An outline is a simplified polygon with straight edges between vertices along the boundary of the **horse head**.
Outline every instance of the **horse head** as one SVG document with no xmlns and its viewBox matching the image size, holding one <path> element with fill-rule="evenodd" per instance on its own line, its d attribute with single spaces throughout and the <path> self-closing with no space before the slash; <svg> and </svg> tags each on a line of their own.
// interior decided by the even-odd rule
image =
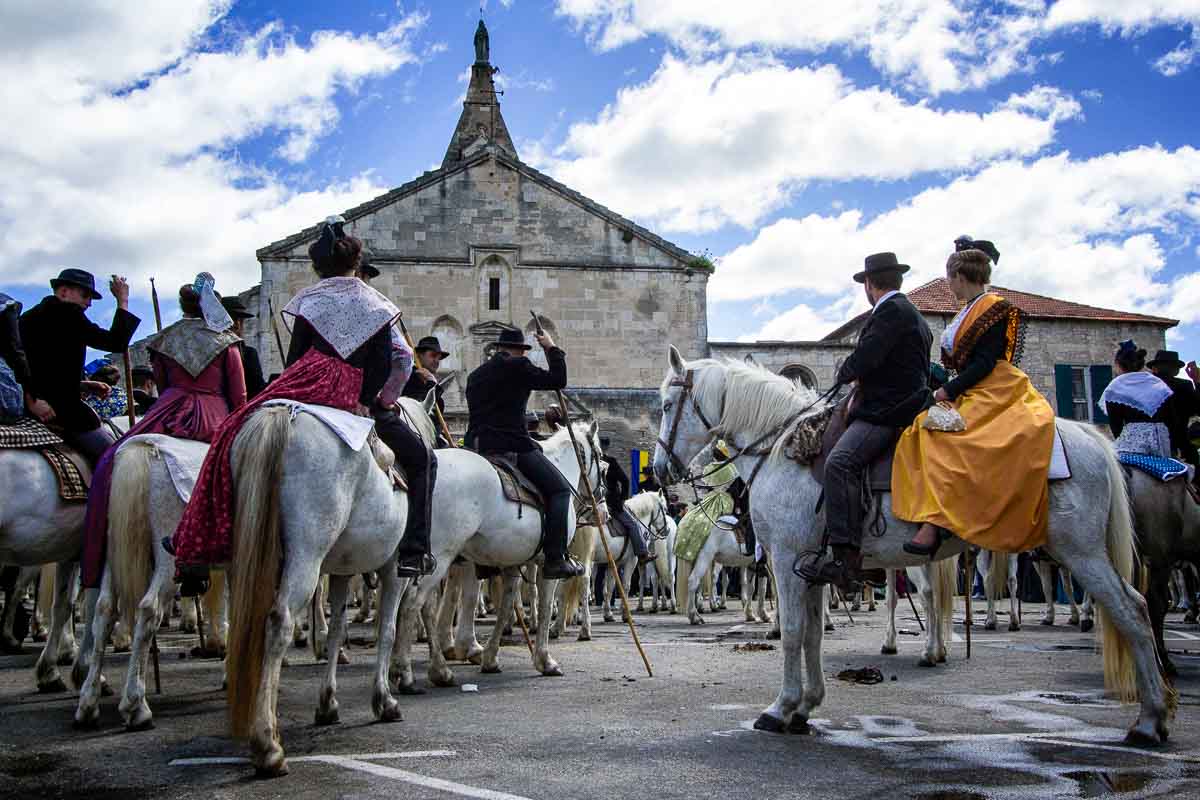
<svg viewBox="0 0 1200 800">
<path fill-rule="evenodd" d="M 669 349 L 669 364 L 667 374 L 660 388 L 662 414 L 659 433 L 653 460 L 654 473 L 661 485 L 669 485 L 683 478 L 689 464 L 709 443 L 715 426 L 710 420 L 720 421 L 718 389 L 711 380 L 700 380 L 706 372 L 718 366 L 716 362 L 706 361 L 703 365 L 687 363 L 673 344 Z"/>
</svg>

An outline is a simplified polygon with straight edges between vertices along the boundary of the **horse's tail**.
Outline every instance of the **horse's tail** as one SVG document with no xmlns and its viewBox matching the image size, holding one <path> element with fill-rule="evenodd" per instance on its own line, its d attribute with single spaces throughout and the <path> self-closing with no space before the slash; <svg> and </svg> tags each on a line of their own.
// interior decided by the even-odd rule
<svg viewBox="0 0 1200 800">
<path fill-rule="evenodd" d="M 149 494 L 150 460 L 157 456 L 153 446 L 135 439 L 120 447 L 114 459 L 109 504 L 107 559 L 120 615 L 127 628 L 132 631 L 135 612 L 149 588 L 154 570 L 153 539 L 149 515 L 150 499 Z"/>
<path fill-rule="evenodd" d="M 283 459 L 291 428 L 289 409 L 280 407 L 260 410 L 250 416 L 237 437 L 239 445 L 234 448 L 233 470 L 236 482 L 236 494 L 232 546 L 234 568 L 230 587 L 229 624 L 227 654 L 228 698 L 232 736 L 248 736 L 257 704 L 265 653 L 266 622 L 276 599 L 282 561 L 282 544 L 278 487 L 280 483 Z"/>
<path fill-rule="evenodd" d="M 933 603 L 941 636 L 941 641 L 947 644 L 952 641 L 953 620 L 955 604 L 955 594 L 957 587 L 957 558 L 945 558 L 935 562 L 931 569 Z"/>
<path fill-rule="evenodd" d="M 1135 570 L 1135 538 L 1130 501 L 1124 472 L 1109 443 L 1097 429 L 1086 425 L 1080 427 L 1099 444 L 1105 463 L 1110 492 L 1106 537 L 1106 549 L 1111 563 L 1125 585 L 1131 584 Z M 1103 606 L 1097 604 L 1096 613 L 1099 637 L 1101 642 L 1106 691 L 1123 702 L 1135 702 L 1138 696 L 1135 663 L 1129 642 L 1122 636 Z"/>
<path fill-rule="evenodd" d="M 1009 559 L 1007 553 L 997 552 L 991 552 L 989 568 L 986 578 L 987 591 L 989 598 L 998 601 L 1003 599 L 1009 576 Z"/>
<path fill-rule="evenodd" d="M 587 569 L 585 575 L 590 573 L 590 567 L 593 562 L 594 551 L 597 540 L 598 528 L 591 525 L 577 527 L 569 549 L 570 554 Z M 565 624 L 573 615 L 576 609 L 589 590 L 584 576 L 577 576 L 565 582 L 562 607 L 559 612 Z"/>
</svg>

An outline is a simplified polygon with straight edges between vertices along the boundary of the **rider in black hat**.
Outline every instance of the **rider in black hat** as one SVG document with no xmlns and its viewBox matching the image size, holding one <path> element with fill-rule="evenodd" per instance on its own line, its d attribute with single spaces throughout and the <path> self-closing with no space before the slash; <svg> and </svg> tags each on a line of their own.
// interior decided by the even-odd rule
<svg viewBox="0 0 1200 800">
<path fill-rule="evenodd" d="M 443 360 L 451 354 L 441 348 L 439 339 L 434 336 L 427 336 L 420 339 L 414 349 L 417 360 L 401 395 L 423 402 L 431 388 L 437 385 L 437 373 Z M 444 402 L 440 388 L 437 393 L 437 404 L 444 414 Z"/>
<path fill-rule="evenodd" d="M 847 595 L 861 587 L 861 578 L 876 582 L 882 577 L 877 570 L 866 576 L 862 571 L 861 541 L 864 521 L 862 483 L 866 469 L 896 443 L 899 432 L 932 402 L 928 387 L 932 334 L 922 315 L 901 291 L 902 275 L 911 268 L 898 262 L 895 253 L 885 252 L 866 257 L 864 269 L 853 277 L 862 284 L 873 310 L 859 335 L 858 344 L 839 369 L 837 382 L 857 384 L 849 410 L 850 424 L 826 459 L 825 474 L 826 543 L 832 547 L 832 554 L 825 553 L 818 559 L 801 567 L 798 573 L 811 583 L 834 583 Z"/>
<path fill-rule="evenodd" d="M 627 475 L 620 464 L 608 451 L 610 440 L 608 436 L 602 436 L 600 443 L 605 452 L 603 459 L 608 466 L 605 475 L 605 498 L 609 509 L 610 529 L 616 526 L 612 533 L 625 536 L 632 546 L 640 564 L 645 564 L 655 559 L 656 555 L 649 553 L 648 546 L 643 527 L 629 510 L 625 506 L 625 501 L 629 497 L 630 485 Z"/>
<path fill-rule="evenodd" d="M 529 436 L 525 421 L 526 405 L 533 390 L 561 390 L 568 384 L 565 354 L 545 332 L 537 334 L 536 338 L 545 353 L 549 369 L 540 369 L 525 356 L 530 348 L 519 329 L 506 329 L 499 335 L 494 355 L 468 376 L 466 392 L 469 414 L 466 445 L 482 454 L 509 453 L 515 455 L 517 466 L 541 491 L 547 504 L 544 550 L 546 557 L 543 575 L 548 579 L 564 579 L 583 574 L 583 567 L 567 556 L 568 524 L 573 489 L 560 472 L 543 454 L 539 445 Z"/>
<path fill-rule="evenodd" d="M 1172 451 L 1189 464 L 1200 467 L 1200 460 L 1196 446 L 1192 443 L 1187 434 L 1188 425 L 1192 417 L 1200 414 L 1200 395 L 1191 381 L 1178 377 L 1180 371 L 1185 365 L 1177 351 L 1159 350 L 1153 359 L 1147 362 L 1146 366 L 1172 390 L 1170 401 L 1170 418 L 1167 423 Z"/>
<path fill-rule="evenodd" d="M 237 345 L 241 351 L 248 401 L 253 399 L 266 387 L 259 352 L 244 340 L 244 320 L 255 317 L 237 296 L 221 297 L 221 302 L 233 321 L 232 331 L 240 340 Z"/>
<path fill-rule="evenodd" d="M 93 301 L 103 296 L 96 290 L 94 275 L 80 269 L 64 269 L 57 278 L 50 281 L 53 293 L 20 317 L 20 331 L 27 353 L 31 374 L 26 390 L 26 404 L 31 414 L 44 422 L 52 422 L 62 428 L 73 445 L 94 463 L 115 439 L 96 414 L 81 398 L 81 391 L 103 397 L 110 391 L 108 385 L 93 381 L 79 381 L 88 347 L 109 352 L 124 352 L 141 320 L 128 311 L 128 285 L 123 277 L 113 276 L 109 286 L 118 304 L 111 328 L 106 330 L 87 319 L 85 312 Z"/>
</svg>

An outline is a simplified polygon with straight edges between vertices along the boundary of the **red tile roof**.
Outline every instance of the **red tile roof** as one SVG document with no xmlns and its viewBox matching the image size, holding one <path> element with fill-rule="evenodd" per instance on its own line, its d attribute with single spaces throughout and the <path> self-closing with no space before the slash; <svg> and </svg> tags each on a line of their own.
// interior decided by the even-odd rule
<svg viewBox="0 0 1200 800">
<path fill-rule="evenodd" d="M 988 287 L 1007 299 L 1032 318 L 1051 319 L 1079 319 L 1099 321 L 1143 323 L 1172 327 L 1180 322 L 1174 319 L 1101 308 L 995 286 Z M 945 278 L 939 278 L 922 285 L 906 293 L 909 298 L 920 311 L 927 314 L 954 315 L 960 307 Z M 858 328 L 867 317 L 868 312 L 864 312 L 825 336 L 822 341 L 834 341 L 842 339 Z"/>
<path fill-rule="evenodd" d="M 1146 323 L 1171 327 L 1178 324 L 1178 320 L 1168 318 L 1101 308 L 995 286 L 989 288 L 1004 297 L 1031 317 L 1051 319 L 1082 319 L 1104 321 Z M 946 279 L 940 278 L 929 282 L 907 293 L 908 297 L 921 312 L 953 315 L 961 308 L 951 291 Z"/>
</svg>

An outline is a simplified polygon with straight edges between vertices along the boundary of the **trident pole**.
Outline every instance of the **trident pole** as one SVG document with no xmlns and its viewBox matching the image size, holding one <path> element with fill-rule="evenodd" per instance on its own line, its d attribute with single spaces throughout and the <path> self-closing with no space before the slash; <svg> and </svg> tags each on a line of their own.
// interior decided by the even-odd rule
<svg viewBox="0 0 1200 800">
<path fill-rule="evenodd" d="M 609 569 L 612 571 L 622 601 L 624 616 L 627 621 L 636 648 L 642 659 L 649 677 L 653 677 L 652 666 L 641 644 L 633 619 L 628 599 L 615 562 L 602 527 L 599 537 L 604 549 Z M 580 471 L 583 484 L 590 504 L 599 512 L 599 508 L 573 428 L 571 427 L 569 414 L 563 392 L 555 389 L 560 406 L 564 412 L 566 425 Z M 531 311 L 539 336 L 544 334 L 539 318 Z"/>
</svg>

